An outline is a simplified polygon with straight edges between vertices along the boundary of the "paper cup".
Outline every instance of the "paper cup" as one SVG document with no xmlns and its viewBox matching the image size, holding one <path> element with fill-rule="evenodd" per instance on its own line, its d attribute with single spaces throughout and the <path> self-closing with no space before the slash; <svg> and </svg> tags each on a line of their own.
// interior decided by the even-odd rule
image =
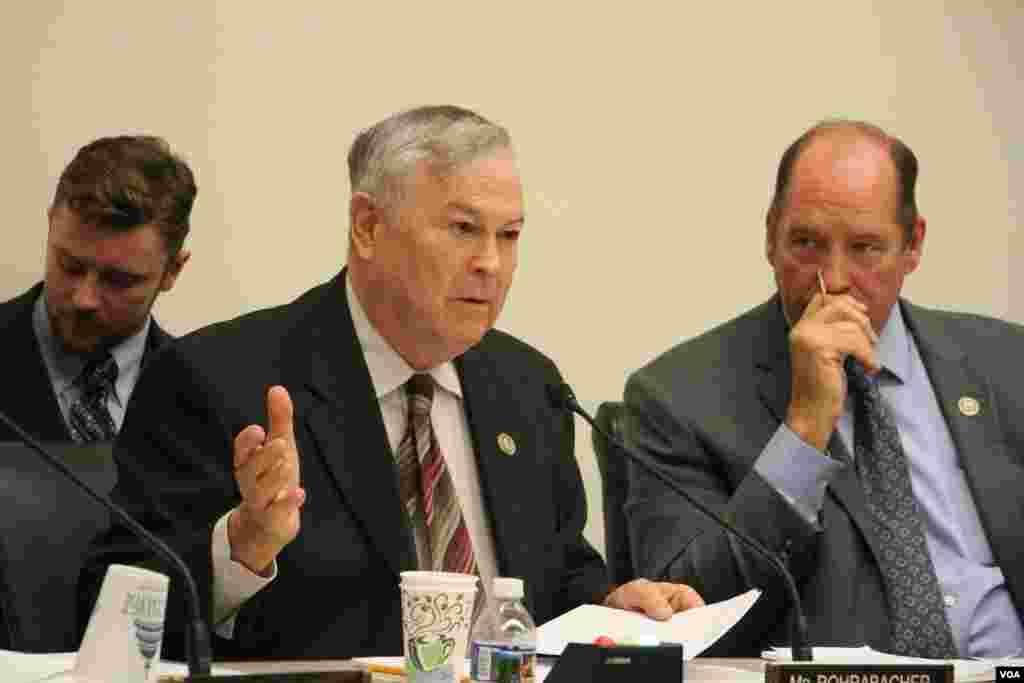
<svg viewBox="0 0 1024 683">
<path fill-rule="evenodd" d="M 76 680 L 135 683 L 157 681 L 169 580 L 165 575 L 141 568 L 115 564 L 108 568 L 80 649 L 76 657 L 74 671 Z"/>
<path fill-rule="evenodd" d="M 407 675 L 410 683 L 459 683 L 465 674 L 465 660 L 477 589 L 478 578 L 473 575 L 445 572 L 411 571 L 401 573 L 402 616 L 403 628 L 403 650 Z"/>
</svg>

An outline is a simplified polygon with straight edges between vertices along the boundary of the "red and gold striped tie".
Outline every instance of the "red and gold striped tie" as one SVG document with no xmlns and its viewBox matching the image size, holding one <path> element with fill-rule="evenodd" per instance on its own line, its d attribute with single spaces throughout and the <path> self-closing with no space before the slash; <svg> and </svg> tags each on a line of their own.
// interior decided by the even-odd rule
<svg viewBox="0 0 1024 683">
<path fill-rule="evenodd" d="M 431 570 L 476 574 L 477 568 L 473 548 L 454 487 L 453 481 L 436 438 L 430 416 L 434 390 L 434 381 L 429 374 L 416 374 L 408 382 L 409 419 L 407 432 L 400 445 L 398 459 L 401 495 L 414 527 L 421 526 L 417 533 L 417 539 L 424 539 L 429 547 Z"/>
</svg>

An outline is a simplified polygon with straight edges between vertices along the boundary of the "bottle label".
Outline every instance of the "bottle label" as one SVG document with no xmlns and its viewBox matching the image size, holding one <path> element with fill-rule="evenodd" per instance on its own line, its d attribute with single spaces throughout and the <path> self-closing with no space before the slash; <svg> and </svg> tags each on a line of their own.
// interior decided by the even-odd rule
<svg viewBox="0 0 1024 683">
<path fill-rule="evenodd" d="M 535 649 L 506 643 L 493 643 L 474 641 L 471 645 L 470 655 L 471 663 L 471 680 L 475 683 L 534 683 L 535 658 Z"/>
<path fill-rule="evenodd" d="M 470 677 L 474 683 L 534 683 L 534 671 L 537 661 L 537 652 L 535 648 L 505 643 L 491 643 L 474 641 L 470 648 Z"/>
</svg>

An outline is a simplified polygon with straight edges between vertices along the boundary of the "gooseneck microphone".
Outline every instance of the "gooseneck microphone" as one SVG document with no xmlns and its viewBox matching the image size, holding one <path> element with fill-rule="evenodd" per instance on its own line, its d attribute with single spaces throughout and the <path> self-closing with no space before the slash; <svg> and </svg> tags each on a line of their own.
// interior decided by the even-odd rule
<svg viewBox="0 0 1024 683">
<path fill-rule="evenodd" d="M 8 416 L 0 410 L 0 420 L 15 433 L 20 440 L 87 495 L 108 510 L 146 545 L 169 563 L 177 572 L 185 585 L 188 624 L 187 635 L 187 661 L 190 676 L 210 676 L 212 654 L 209 634 L 199 608 L 200 603 L 196 583 L 189 569 L 180 556 L 165 543 L 150 532 L 107 496 L 95 490 L 70 469 L 61 459 L 48 452 L 40 443 L 28 434 Z"/>
<path fill-rule="evenodd" d="M 812 649 L 808 643 L 806 619 L 798 591 L 791 573 L 777 557 L 760 543 L 735 527 L 690 494 L 656 466 L 648 462 L 614 435 L 601 428 L 596 422 L 580 405 L 571 387 L 565 382 L 557 385 L 547 385 L 549 399 L 555 407 L 580 416 L 609 443 L 619 448 L 630 461 L 638 465 L 680 496 L 696 509 L 747 547 L 766 559 L 783 579 L 794 610 L 791 638 L 792 660 L 808 662 L 813 660 Z"/>
</svg>

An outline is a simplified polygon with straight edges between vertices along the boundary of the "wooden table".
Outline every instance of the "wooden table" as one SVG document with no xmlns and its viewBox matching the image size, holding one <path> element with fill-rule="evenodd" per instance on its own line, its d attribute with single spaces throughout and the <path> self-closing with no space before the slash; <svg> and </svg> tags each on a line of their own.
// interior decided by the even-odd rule
<svg viewBox="0 0 1024 683">
<path fill-rule="evenodd" d="M 685 663 L 685 680 L 689 683 L 701 682 L 710 683 L 724 683 L 736 681 L 763 681 L 764 661 L 756 658 L 698 658 Z M 223 662 L 223 666 L 246 673 L 280 673 L 318 671 L 337 671 L 352 667 L 350 660 L 303 660 L 297 661 L 263 662 Z M 375 674 L 372 680 L 387 683 L 403 680 L 397 676 Z"/>
</svg>

